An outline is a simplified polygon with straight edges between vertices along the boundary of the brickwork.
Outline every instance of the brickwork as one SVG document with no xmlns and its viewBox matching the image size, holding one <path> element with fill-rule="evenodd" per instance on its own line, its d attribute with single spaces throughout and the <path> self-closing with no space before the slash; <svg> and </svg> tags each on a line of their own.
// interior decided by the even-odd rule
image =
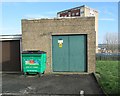
<svg viewBox="0 0 120 96">
<path fill-rule="evenodd" d="M 80 17 L 78 18 L 65 18 L 57 19 L 59 18 L 51 19 L 39 19 L 29 20 L 23 19 L 22 22 L 22 42 L 23 50 L 42 50 L 47 52 L 47 68 L 45 73 L 52 73 L 52 35 L 58 34 L 56 35 L 63 34 L 87 34 L 87 73 L 95 72 L 95 55 L 96 41 L 95 22 L 95 17 Z"/>
</svg>

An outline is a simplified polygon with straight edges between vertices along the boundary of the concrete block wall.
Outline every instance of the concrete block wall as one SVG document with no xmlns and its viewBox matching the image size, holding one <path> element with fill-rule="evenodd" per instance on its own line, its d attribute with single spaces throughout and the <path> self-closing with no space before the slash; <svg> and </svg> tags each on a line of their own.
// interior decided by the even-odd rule
<svg viewBox="0 0 120 96">
<path fill-rule="evenodd" d="M 81 17 L 77 18 L 63 18 L 45 19 L 37 19 L 31 20 L 23 19 L 22 22 L 22 44 L 23 50 L 39 50 L 46 51 L 47 53 L 47 68 L 45 73 L 52 73 L 52 35 L 58 35 L 63 34 L 61 35 L 68 34 L 87 34 L 87 73 L 90 73 L 95 72 L 95 56 L 96 40 L 95 23 L 95 17 Z"/>
</svg>

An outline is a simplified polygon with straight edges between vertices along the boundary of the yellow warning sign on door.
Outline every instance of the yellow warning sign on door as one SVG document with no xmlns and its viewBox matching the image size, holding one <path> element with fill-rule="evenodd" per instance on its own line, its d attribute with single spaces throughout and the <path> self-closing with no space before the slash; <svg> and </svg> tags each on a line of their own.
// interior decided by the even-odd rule
<svg viewBox="0 0 120 96">
<path fill-rule="evenodd" d="M 59 43 L 59 47 L 62 48 L 62 43 Z"/>
<path fill-rule="evenodd" d="M 59 38 L 58 43 L 59 48 L 62 48 L 63 44 L 63 40 L 61 38 L 60 40 Z"/>
</svg>

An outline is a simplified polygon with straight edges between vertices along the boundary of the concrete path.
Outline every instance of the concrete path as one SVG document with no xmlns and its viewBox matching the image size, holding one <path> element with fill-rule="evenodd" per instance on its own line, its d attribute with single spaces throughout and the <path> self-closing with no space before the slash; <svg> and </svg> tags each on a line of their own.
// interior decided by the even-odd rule
<svg viewBox="0 0 120 96">
<path fill-rule="evenodd" d="M 80 94 L 82 89 L 84 92 L 84 94 L 89 94 L 100 95 L 100 96 L 104 95 L 103 92 L 100 87 L 97 83 L 93 75 L 92 74 L 82 75 L 45 75 L 41 77 L 38 77 L 38 75 L 29 75 L 26 77 L 23 76 L 25 75 L 17 74 L 3 74 L 2 77 L 2 94 L 9 95 L 25 95 L 29 94 L 31 96 L 37 95 L 38 96 L 41 94 L 47 95 L 48 94 L 53 94 L 66 95 L 64 94 L 73 95 Z"/>
</svg>

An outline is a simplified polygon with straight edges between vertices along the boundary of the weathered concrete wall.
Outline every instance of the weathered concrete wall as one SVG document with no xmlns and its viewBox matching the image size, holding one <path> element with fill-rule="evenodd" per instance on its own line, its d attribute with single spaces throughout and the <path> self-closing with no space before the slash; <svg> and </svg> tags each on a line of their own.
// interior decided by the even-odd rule
<svg viewBox="0 0 120 96">
<path fill-rule="evenodd" d="M 95 18 L 93 17 L 81 17 L 79 18 L 65 18 L 57 19 L 59 18 L 53 19 L 39 19 L 29 20 L 23 19 L 22 22 L 22 42 L 23 50 L 42 50 L 47 52 L 47 68 L 46 73 L 51 73 L 52 71 L 52 66 L 51 68 L 52 62 L 52 35 L 55 34 L 87 34 L 87 71 L 88 73 L 95 72 L 95 55 L 96 41 L 95 22 Z"/>
</svg>

